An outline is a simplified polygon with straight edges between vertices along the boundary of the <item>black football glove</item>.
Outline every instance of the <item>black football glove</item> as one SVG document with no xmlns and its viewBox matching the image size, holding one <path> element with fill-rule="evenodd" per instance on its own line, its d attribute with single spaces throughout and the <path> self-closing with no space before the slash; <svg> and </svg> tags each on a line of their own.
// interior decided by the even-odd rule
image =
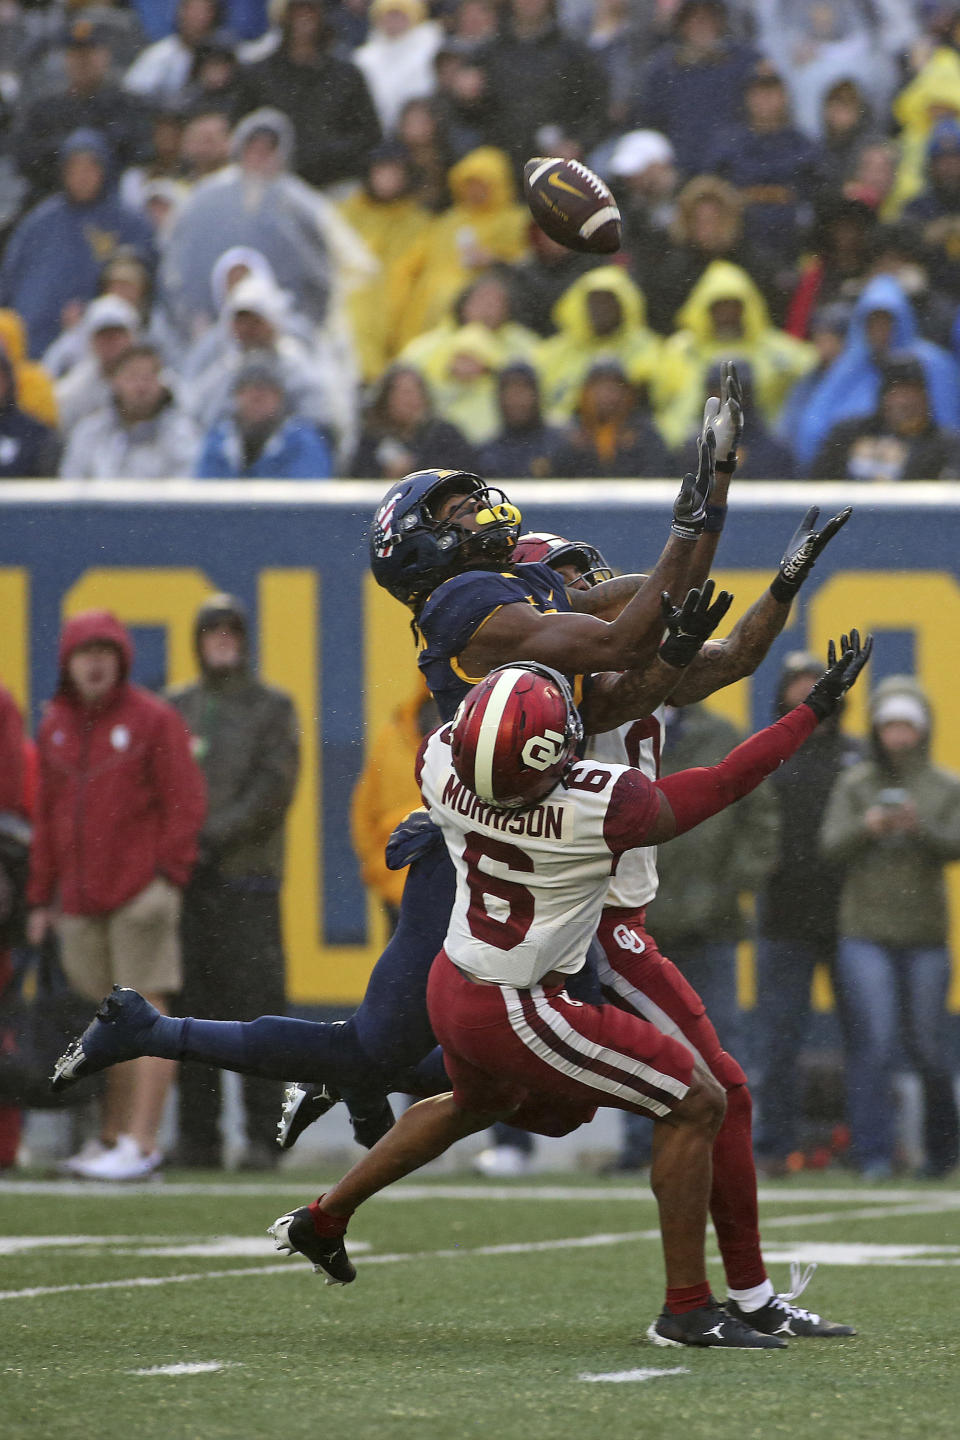
<svg viewBox="0 0 960 1440">
<path fill-rule="evenodd" d="M 869 659 L 874 643 L 872 634 L 868 634 L 861 646 L 859 631 L 853 628 L 848 636 L 842 634 L 840 642 L 840 660 L 833 640 L 828 643 L 828 669 L 815 683 L 804 702 L 814 711 L 820 721 L 835 713 L 848 690 L 852 687 Z"/>
<path fill-rule="evenodd" d="M 788 604 L 792 601 L 820 554 L 832 538 L 847 522 L 852 512 L 852 507 L 846 507 L 825 524 L 821 530 L 814 530 L 819 514 L 819 507 L 813 506 L 808 511 L 789 542 L 780 562 L 778 573 L 770 587 L 771 592 L 776 600 Z"/>
<path fill-rule="evenodd" d="M 715 483 L 715 462 L 716 438 L 710 425 L 705 422 L 703 431 L 698 441 L 699 462 L 697 475 L 686 473 L 681 483 L 680 491 L 674 504 L 671 531 L 684 539 L 696 539 L 702 533 L 706 518 L 707 505 Z"/>
<path fill-rule="evenodd" d="M 714 632 L 729 609 L 733 599 L 732 592 L 721 591 L 713 601 L 714 580 L 707 580 L 702 589 L 692 588 L 687 594 L 681 606 L 675 606 L 667 592 L 661 593 L 661 613 L 667 632 L 659 648 L 658 655 L 663 662 L 673 667 L 682 668 L 690 664 L 706 641 Z"/>
</svg>

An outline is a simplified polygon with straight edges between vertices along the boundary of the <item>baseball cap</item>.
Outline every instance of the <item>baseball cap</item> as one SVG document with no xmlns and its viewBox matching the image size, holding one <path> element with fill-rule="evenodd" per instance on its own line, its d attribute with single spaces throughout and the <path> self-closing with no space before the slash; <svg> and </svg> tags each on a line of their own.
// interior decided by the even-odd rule
<svg viewBox="0 0 960 1440">
<path fill-rule="evenodd" d="M 899 722 L 907 723 L 925 734 L 929 728 L 929 716 L 921 700 L 912 694 L 901 692 L 889 694 L 878 701 L 871 716 L 874 727 L 880 727 L 888 723 Z"/>
<path fill-rule="evenodd" d="M 674 160 L 674 150 L 668 138 L 656 130 L 634 130 L 622 136 L 614 148 L 606 168 L 612 176 L 630 176 L 639 174 L 654 164 L 671 164 Z"/>
<path fill-rule="evenodd" d="M 84 325 L 87 333 L 91 335 L 110 328 L 121 328 L 136 332 L 140 327 L 140 316 L 132 304 L 118 295 L 106 294 L 92 301 L 88 306 L 84 316 Z"/>
</svg>

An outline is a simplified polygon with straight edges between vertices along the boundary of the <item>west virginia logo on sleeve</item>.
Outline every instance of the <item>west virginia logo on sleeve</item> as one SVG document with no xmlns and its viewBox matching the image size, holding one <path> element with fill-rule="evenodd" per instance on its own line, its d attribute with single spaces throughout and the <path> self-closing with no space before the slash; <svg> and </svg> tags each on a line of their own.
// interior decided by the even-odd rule
<svg viewBox="0 0 960 1440">
<path fill-rule="evenodd" d="M 524 745 L 521 754 L 525 765 L 539 771 L 544 771 L 558 762 L 562 755 L 566 744 L 565 736 L 548 728 L 543 735 L 531 737 Z"/>
</svg>

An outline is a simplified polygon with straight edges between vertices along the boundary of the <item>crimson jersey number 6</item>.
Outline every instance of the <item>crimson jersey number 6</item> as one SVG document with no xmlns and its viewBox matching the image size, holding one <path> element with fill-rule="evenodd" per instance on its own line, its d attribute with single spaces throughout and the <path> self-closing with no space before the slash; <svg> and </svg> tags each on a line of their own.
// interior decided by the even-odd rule
<svg viewBox="0 0 960 1440">
<path fill-rule="evenodd" d="M 476 938 L 500 950 L 511 950 L 523 941 L 533 922 L 535 911 L 535 898 L 522 883 L 480 868 L 481 857 L 495 861 L 515 871 L 533 872 L 534 863 L 530 856 L 514 844 L 485 836 L 477 832 L 468 832 L 465 836 L 464 858 L 467 866 L 467 880 L 470 896 L 467 918 L 471 934 Z M 484 899 L 489 895 L 506 902 L 510 910 L 504 919 L 498 919 L 488 913 Z"/>
</svg>

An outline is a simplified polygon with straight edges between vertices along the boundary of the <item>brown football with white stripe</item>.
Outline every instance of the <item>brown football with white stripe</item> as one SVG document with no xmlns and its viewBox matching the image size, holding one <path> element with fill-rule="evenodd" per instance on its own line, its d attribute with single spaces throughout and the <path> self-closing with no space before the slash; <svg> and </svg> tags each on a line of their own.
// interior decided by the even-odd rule
<svg viewBox="0 0 960 1440">
<path fill-rule="evenodd" d="M 579 161 L 559 158 L 533 157 L 524 165 L 524 192 L 533 218 L 541 229 L 554 240 L 572 250 L 591 253 L 612 254 L 621 248 L 622 227 L 619 209 L 609 187 L 593 171 Z"/>
</svg>

